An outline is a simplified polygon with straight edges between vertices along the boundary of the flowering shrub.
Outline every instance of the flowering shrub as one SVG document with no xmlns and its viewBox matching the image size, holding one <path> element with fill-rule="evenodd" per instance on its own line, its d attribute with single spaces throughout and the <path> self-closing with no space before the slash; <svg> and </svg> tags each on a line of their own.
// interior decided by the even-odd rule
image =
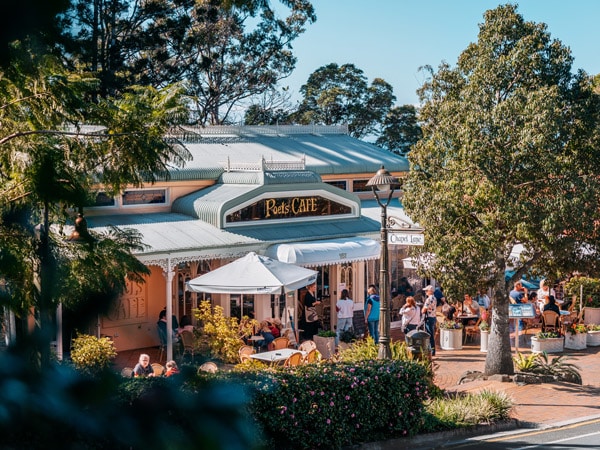
<svg viewBox="0 0 600 450">
<path fill-rule="evenodd" d="M 267 443 L 266 448 L 306 449 L 321 448 L 333 449 L 363 441 L 410 435 L 418 432 L 423 421 L 424 401 L 429 398 L 427 367 L 416 362 L 393 360 L 370 360 L 352 363 L 310 364 L 278 371 L 263 372 L 260 377 L 253 377 L 256 394 L 250 406 L 251 413 L 262 426 Z"/>
<path fill-rule="evenodd" d="M 79 370 L 93 374 L 98 373 L 110 367 L 117 354 L 113 341 L 109 337 L 98 338 L 94 336 L 85 334 L 79 334 L 73 340 L 71 352 L 71 359 L 75 367 Z"/>
<path fill-rule="evenodd" d="M 488 322 L 484 320 L 482 320 L 479 325 L 480 332 L 481 331 L 488 331 L 490 330 L 490 326 Z"/>
<path fill-rule="evenodd" d="M 439 324 L 440 329 L 460 329 L 464 328 L 462 323 L 458 321 L 447 320 L 440 323 Z"/>
<path fill-rule="evenodd" d="M 206 342 L 210 348 L 211 357 L 218 358 L 227 363 L 234 363 L 239 361 L 239 349 L 242 344 L 241 335 L 251 335 L 253 326 L 256 321 L 246 320 L 243 322 L 241 331 L 237 318 L 224 316 L 222 307 L 217 305 L 213 309 L 209 301 L 201 301 L 194 313 L 196 318 L 203 325 L 199 331 L 200 339 Z"/>
<path fill-rule="evenodd" d="M 571 323 L 566 329 L 565 331 L 572 334 L 587 333 L 588 329 L 585 324 L 579 323 Z"/>
</svg>

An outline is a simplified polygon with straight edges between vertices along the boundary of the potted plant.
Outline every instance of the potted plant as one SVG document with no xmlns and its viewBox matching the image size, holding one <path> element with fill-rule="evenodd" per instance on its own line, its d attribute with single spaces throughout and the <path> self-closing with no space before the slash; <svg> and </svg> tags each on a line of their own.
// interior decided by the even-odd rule
<svg viewBox="0 0 600 450">
<path fill-rule="evenodd" d="M 600 323 L 600 279 L 578 276 L 571 278 L 565 285 L 565 292 L 569 295 L 575 296 L 581 300 L 584 311 L 584 324 L 596 324 Z"/>
<path fill-rule="evenodd" d="M 585 324 L 579 323 L 572 323 L 565 329 L 565 340 L 564 347 L 575 350 L 581 350 L 586 348 L 587 334 L 588 329 Z"/>
<path fill-rule="evenodd" d="M 335 353 L 335 340 L 336 332 L 329 330 L 320 330 L 317 335 L 314 335 L 313 339 L 317 347 L 317 349 L 324 359 L 328 359 L 332 357 Z"/>
<path fill-rule="evenodd" d="M 353 328 L 342 331 L 339 338 L 339 350 L 341 351 L 346 350 L 349 346 L 360 337 L 354 332 Z"/>
<path fill-rule="evenodd" d="M 463 341 L 463 324 L 458 321 L 447 320 L 439 324 L 440 332 L 440 347 L 444 350 L 458 350 L 462 349 Z"/>
<path fill-rule="evenodd" d="M 600 346 L 600 325 L 596 324 L 589 324 L 587 326 L 586 345 L 589 346 Z"/>
<path fill-rule="evenodd" d="M 479 325 L 480 335 L 480 351 L 483 352 L 487 352 L 488 348 L 488 342 L 489 338 L 490 326 L 488 322 L 484 320 L 482 320 Z"/>
<path fill-rule="evenodd" d="M 547 332 L 540 332 L 532 336 L 531 341 L 531 349 L 532 353 L 555 353 L 562 352 L 564 348 L 564 339 L 558 332 L 552 331 Z"/>
</svg>

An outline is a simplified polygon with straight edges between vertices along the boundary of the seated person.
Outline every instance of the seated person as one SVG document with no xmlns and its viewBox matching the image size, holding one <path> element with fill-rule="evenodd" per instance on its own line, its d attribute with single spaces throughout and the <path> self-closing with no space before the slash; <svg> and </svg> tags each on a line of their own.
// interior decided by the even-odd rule
<svg viewBox="0 0 600 450">
<path fill-rule="evenodd" d="M 138 362 L 134 368 L 133 373 L 134 377 L 154 377 L 154 371 L 149 362 L 150 358 L 148 354 L 141 354 Z"/>
<path fill-rule="evenodd" d="M 267 321 L 263 320 L 260 324 L 260 326 L 258 334 L 263 337 L 264 340 L 261 342 L 261 346 L 266 349 L 268 349 L 275 338 L 272 333 L 272 331 Z"/>
<path fill-rule="evenodd" d="M 555 299 L 553 295 L 548 295 L 550 296 L 546 296 L 546 302 L 543 308 L 544 312 L 549 310 L 555 312 L 560 315 L 560 310 L 558 306 L 559 305 L 556 305 Z"/>
<path fill-rule="evenodd" d="M 465 294 L 463 304 L 462 315 L 476 316 L 478 319 L 480 315 L 480 307 L 478 303 L 474 301 L 472 297 L 468 294 Z M 477 320 L 473 319 L 468 319 L 465 325 L 470 324 L 475 324 Z"/>
<path fill-rule="evenodd" d="M 166 369 L 165 377 L 169 377 L 171 376 L 179 373 L 179 370 L 177 364 L 174 360 L 171 360 L 166 363 Z"/>
<path fill-rule="evenodd" d="M 523 303 L 523 299 L 527 300 L 527 289 L 522 285 L 521 281 L 515 282 L 513 290 L 511 290 L 509 294 L 509 298 L 511 303 Z"/>
<path fill-rule="evenodd" d="M 453 321 L 456 317 L 456 309 L 453 305 L 453 303 L 451 300 L 449 301 L 444 297 L 442 300 L 441 312 L 447 320 Z"/>
<path fill-rule="evenodd" d="M 189 315 L 185 315 L 181 317 L 179 332 L 180 333 L 184 330 L 188 331 L 193 332 L 194 328 L 192 324 L 192 321 Z"/>
</svg>

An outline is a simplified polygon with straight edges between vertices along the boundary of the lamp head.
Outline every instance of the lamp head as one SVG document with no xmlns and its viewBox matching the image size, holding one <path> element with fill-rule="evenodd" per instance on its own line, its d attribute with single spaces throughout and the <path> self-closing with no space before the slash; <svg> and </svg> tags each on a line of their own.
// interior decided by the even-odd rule
<svg viewBox="0 0 600 450">
<path fill-rule="evenodd" d="M 398 178 L 391 175 L 382 165 L 375 175 L 368 181 L 366 185 L 369 186 L 374 187 L 378 190 L 384 192 L 388 191 L 394 188 L 400 184 Z"/>
</svg>

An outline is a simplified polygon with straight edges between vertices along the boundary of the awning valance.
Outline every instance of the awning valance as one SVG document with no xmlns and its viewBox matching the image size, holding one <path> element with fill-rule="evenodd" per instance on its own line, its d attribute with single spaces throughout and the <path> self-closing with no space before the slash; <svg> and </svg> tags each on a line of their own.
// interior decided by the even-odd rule
<svg viewBox="0 0 600 450">
<path fill-rule="evenodd" d="M 309 241 L 286 244 L 277 244 L 269 247 L 266 252 L 267 256 L 280 261 L 308 267 L 327 265 L 334 265 L 345 263 L 378 259 L 380 255 L 380 242 L 372 239 L 361 237 L 354 237 L 352 238 L 344 238 L 325 240 Z"/>
</svg>

